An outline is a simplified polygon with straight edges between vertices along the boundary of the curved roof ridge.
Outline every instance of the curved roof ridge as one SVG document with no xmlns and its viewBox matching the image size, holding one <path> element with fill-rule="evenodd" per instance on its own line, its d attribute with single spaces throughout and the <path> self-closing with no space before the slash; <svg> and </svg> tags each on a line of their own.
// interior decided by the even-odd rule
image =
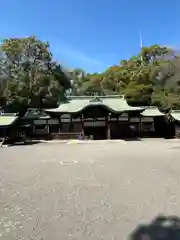
<svg viewBox="0 0 180 240">
<path fill-rule="evenodd" d="M 102 97 L 102 99 L 113 98 L 120 98 L 124 99 L 124 96 L 122 95 L 103 95 L 105 96 L 97 95 L 88 96 L 84 95 L 79 95 L 81 96 L 69 96 L 68 98 L 69 100 L 74 99 L 90 99 L 97 98 L 101 99 Z"/>
<path fill-rule="evenodd" d="M 152 106 L 147 106 L 146 110 L 147 109 L 160 109 L 156 106 L 150 105 Z"/>
<path fill-rule="evenodd" d="M 125 98 L 121 96 L 121 97 L 118 95 L 111 97 L 108 96 L 103 98 L 100 96 L 94 96 L 86 98 L 81 98 L 83 97 L 69 99 L 69 101 L 65 103 L 60 104 L 58 108 L 52 109 L 47 109 L 46 112 L 73 113 L 77 113 L 82 111 L 86 108 L 90 106 L 99 106 L 106 107 L 109 111 L 117 113 L 128 111 L 140 111 L 144 109 L 145 108 L 139 107 L 133 107 L 129 105 L 128 104 Z"/>
</svg>

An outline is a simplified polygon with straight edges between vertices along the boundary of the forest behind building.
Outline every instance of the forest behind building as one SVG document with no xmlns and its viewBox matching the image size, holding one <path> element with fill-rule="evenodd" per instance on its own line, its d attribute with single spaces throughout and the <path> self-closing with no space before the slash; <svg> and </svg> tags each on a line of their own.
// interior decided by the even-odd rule
<svg viewBox="0 0 180 240">
<path fill-rule="evenodd" d="M 130 105 L 137 106 L 155 105 L 164 110 L 175 109 L 180 109 L 180 56 L 178 50 L 164 46 L 159 45 L 155 45 L 147 47 L 143 47 L 138 55 L 133 56 L 129 59 L 124 60 L 120 60 L 119 64 L 111 66 L 102 73 L 88 73 L 81 69 L 77 68 L 69 70 L 53 59 L 55 59 L 50 51 L 50 46 L 48 42 L 44 42 L 33 36 L 25 38 L 12 38 L 3 40 L 0 49 L 0 103 L 1 107 L 8 106 L 14 111 L 19 111 L 19 109 L 30 107 L 41 108 L 55 107 L 67 99 L 68 95 L 123 95 L 127 100 Z"/>
</svg>

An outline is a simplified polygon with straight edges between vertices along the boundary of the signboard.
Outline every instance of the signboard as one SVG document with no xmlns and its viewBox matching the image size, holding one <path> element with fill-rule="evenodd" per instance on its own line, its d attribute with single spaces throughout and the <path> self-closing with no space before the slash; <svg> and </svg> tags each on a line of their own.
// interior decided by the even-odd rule
<svg viewBox="0 0 180 240">
<path fill-rule="evenodd" d="M 61 122 L 66 123 L 67 123 L 71 122 L 71 119 L 69 118 L 65 118 L 61 119 Z M 79 118 L 72 118 L 72 119 L 72 123 L 77 122 L 81 122 L 81 119 Z"/>
<path fill-rule="evenodd" d="M 35 120 L 33 121 L 35 125 L 43 125 L 47 124 L 47 121 L 43 119 L 37 119 L 39 120 Z"/>
<path fill-rule="evenodd" d="M 72 122 L 81 122 L 81 119 L 79 118 L 74 118 L 73 117 Z"/>
<path fill-rule="evenodd" d="M 153 122 L 154 120 L 154 118 L 152 117 L 142 117 L 141 120 L 143 122 Z"/>
<path fill-rule="evenodd" d="M 136 122 L 136 123 L 140 122 L 140 118 L 136 117 L 133 117 L 129 119 L 131 123 L 132 122 Z"/>
<path fill-rule="evenodd" d="M 48 124 L 53 125 L 58 125 L 59 123 L 59 119 L 49 119 L 48 122 Z"/>
<path fill-rule="evenodd" d="M 61 119 L 61 121 L 62 123 L 67 122 L 71 122 L 71 119 L 63 119 L 65 118 Z"/>
<path fill-rule="evenodd" d="M 128 121 L 128 117 L 123 116 L 125 117 L 120 116 L 118 119 L 118 121 Z"/>
<path fill-rule="evenodd" d="M 105 122 L 103 121 L 92 121 L 88 122 L 84 122 L 84 126 L 87 127 L 104 127 L 105 126 Z"/>
</svg>

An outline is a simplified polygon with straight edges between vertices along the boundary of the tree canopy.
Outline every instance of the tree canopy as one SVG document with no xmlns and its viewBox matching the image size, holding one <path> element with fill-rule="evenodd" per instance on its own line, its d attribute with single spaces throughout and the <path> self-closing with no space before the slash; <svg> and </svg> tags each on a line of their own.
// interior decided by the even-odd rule
<svg viewBox="0 0 180 240">
<path fill-rule="evenodd" d="M 76 88 L 76 93 L 86 95 L 92 95 L 119 94 L 124 95 L 131 105 L 156 105 L 164 109 L 175 108 L 180 108 L 180 99 L 179 95 L 180 91 L 180 57 L 177 51 L 158 45 L 154 45 L 149 47 L 144 47 L 140 53 L 136 56 L 132 56 L 129 60 L 122 60 L 119 65 L 109 67 L 109 68 L 102 73 L 84 74 L 82 77 L 74 78 L 74 88 Z M 78 80 L 78 85 L 76 84 Z"/>
<path fill-rule="evenodd" d="M 142 48 L 141 52 L 137 56 L 133 56 L 127 60 L 122 60 L 118 65 L 112 66 L 101 73 L 87 73 L 81 69 L 74 69 L 72 70 L 64 69 L 62 65 L 53 60 L 53 56 L 49 49 L 49 44 L 38 39 L 34 36 L 25 38 L 15 38 L 5 39 L 0 46 L 0 106 L 7 105 L 14 108 L 23 107 L 34 107 L 38 108 L 53 107 L 57 106 L 60 101 L 65 99 L 68 94 L 73 95 L 110 95 L 115 94 L 124 95 L 130 105 L 156 105 L 162 108 L 167 109 L 173 108 L 175 109 L 180 108 L 180 57 L 178 51 L 163 46 L 157 45 Z"/>
<path fill-rule="evenodd" d="M 0 59 L 0 97 L 1 105 L 5 104 L 14 108 L 21 106 L 28 107 L 41 107 L 56 106 L 59 100 L 64 97 L 65 90 L 70 87 L 70 80 L 64 72 L 61 67 L 58 63 L 53 61 L 52 53 L 49 50 L 49 45 L 47 42 L 43 42 L 39 40 L 35 37 L 29 37 L 27 38 L 17 38 L 5 39 L 2 43 L 0 47 L 1 52 Z"/>
</svg>

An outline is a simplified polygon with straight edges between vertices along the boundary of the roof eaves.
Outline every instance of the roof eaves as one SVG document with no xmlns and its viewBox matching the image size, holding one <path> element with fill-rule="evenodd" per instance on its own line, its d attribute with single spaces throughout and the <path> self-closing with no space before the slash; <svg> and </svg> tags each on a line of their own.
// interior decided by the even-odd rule
<svg viewBox="0 0 180 240">
<path fill-rule="evenodd" d="M 171 116 L 175 119 L 173 120 L 180 121 L 180 110 L 172 110 L 171 115 Z"/>
<path fill-rule="evenodd" d="M 12 116 L 0 115 L 0 127 L 4 127 L 12 125 L 18 118 L 18 116 Z"/>
<path fill-rule="evenodd" d="M 140 114 L 145 117 L 147 116 L 148 117 L 153 117 L 164 116 L 165 114 L 160 111 L 156 106 L 151 106 L 147 108 Z"/>
</svg>

